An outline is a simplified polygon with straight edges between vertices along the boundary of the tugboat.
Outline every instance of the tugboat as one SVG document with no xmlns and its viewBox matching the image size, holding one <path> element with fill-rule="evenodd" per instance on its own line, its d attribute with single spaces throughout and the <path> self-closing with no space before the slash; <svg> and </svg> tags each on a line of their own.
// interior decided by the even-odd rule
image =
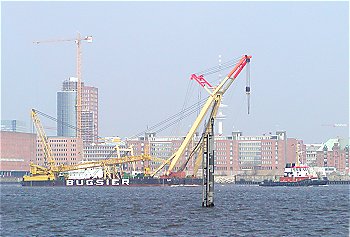
<svg viewBox="0 0 350 237">
<path fill-rule="evenodd" d="M 325 177 L 321 178 L 318 178 L 317 174 L 314 172 L 312 168 L 306 165 L 291 163 L 287 163 L 284 172 L 284 176 L 279 178 L 279 181 L 265 180 L 263 182 L 259 183 L 259 186 L 312 186 L 327 185 L 329 180 Z"/>
</svg>

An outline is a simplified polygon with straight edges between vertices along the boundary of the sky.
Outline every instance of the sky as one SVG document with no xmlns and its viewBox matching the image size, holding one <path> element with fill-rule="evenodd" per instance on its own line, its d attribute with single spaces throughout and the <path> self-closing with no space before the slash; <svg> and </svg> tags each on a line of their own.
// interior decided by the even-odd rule
<svg viewBox="0 0 350 237">
<path fill-rule="evenodd" d="M 348 127 L 333 127 L 332 124 L 349 124 L 349 2 L 1 2 L 1 119 L 14 119 L 23 120 L 30 126 L 29 109 L 35 108 L 56 118 L 56 93 L 60 90 L 63 80 L 76 75 L 76 45 L 72 42 L 59 42 L 36 45 L 32 42 L 37 40 L 74 38 L 79 31 L 83 36 L 92 35 L 95 41 L 90 44 L 84 42 L 82 46 L 82 78 L 85 84 L 99 88 L 99 136 L 111 136 L 130 137 L 179 112 L 184 106 L 193 104 L 196 98 L 205 98 L 206 92 L 195 82 L 189 80 L 191 74 L 218 65 L 220 55 L 223 62 L 248 54 L 252 55 L 251 66 L 251 112 L 247 115 L 247 101 L 245 93 L 245 70 L 224 96 L 225 109 L 224 134 L 229 135 L 234 130 L 240 130 L 245 135 L 273 134 L 278 130 L 287 130 L 287 136 L 302 139 L 306 143 L 320 143 L 337 136 L 345 138 L 349 137 Z M 179 126 L 176 134 L 186 134 L 193 120 L 189 119 Z M 214 81 L 227 74 L 223 71 L 206 79 Z M 164 130 L 162 135 L 171 135 L 173 130 Z M 42 120 L 44 126 L 55 126 L 48 121 Z"/>
</svg>

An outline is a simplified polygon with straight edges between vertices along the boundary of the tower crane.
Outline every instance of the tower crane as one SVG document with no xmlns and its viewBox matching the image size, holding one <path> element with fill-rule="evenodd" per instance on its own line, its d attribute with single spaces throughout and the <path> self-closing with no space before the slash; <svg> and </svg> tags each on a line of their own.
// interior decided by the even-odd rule
<svg viewBox="0 0 350 237">
<path fill-rule="evenodd" d="M 81 57 L 82 53 L 81 44 L 84 40 L 85 41 L 89 43 L 92 43 L 92 36 L 81 37 L 81 33 L 80 35 L 79 31 L 76 38 L 64 39 L 56 39 L 48 40 L 34 41 L 33 43 L 37 44 L 46 43 L 67 42 L 73 42 L 75 43 L 77 47 L 76 52 L 77 56 L 76 61 L 77 66 L 76 70 L 77 78 L 77 99 L 76 103 L 77 123 L 77 137 L 80 138 L 82 137 L 82 132 L 81 128 L 82 120 L 82 91 L 81 84 L 82 80 L 81 75 L 81 66 L 82 68 Z"/>
<path fill-rule="evenodd" d="M 226 77 L 222 80 L 218 86 L 214 87 L 205 79 L 203 75 L 192 74 L 191 77 L 192 80 L 196 80 L 210 95 L 189 131 L 184 140 L 179 148 L 171 157 L 166 160 L 153 172 L 151 176 L 156 175 L 160 170 L 164 168 L 167 163 L 170 162 L 170 164 L 166 172 L 166 175 L 171 175 L 175 166 L 185 151 L 186 148 L 189 144 L 195 132 L 202 121 L 208 112 L 211 107 L 212 111 L 210 116 L 209 121 L 213 118 L 215 118 L 222 99 L 222 97 L 247 64 L 249 70 L 249 63 L 252 56 L 247 55 L 243 55 L 235 66 Z M 250 75 L 247 71 L 247 81 L 246 92 L 249 99 L 250 91 L 249 79 Z M 210 121 L 206 128 L 207 130 L 210 123 Z"/>
</svg>

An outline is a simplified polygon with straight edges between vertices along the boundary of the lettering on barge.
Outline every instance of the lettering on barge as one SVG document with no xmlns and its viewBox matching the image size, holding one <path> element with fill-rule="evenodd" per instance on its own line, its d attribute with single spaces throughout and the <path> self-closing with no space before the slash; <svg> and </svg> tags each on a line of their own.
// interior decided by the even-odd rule
<svg viewBox="0 0 350 237">
<path fill-rule="evenodd" d="M 114 186 L 129 185 L 129 179 L 123 179 L 122 178 L 121 183 L 119 179 L 109 179 L 105 180 L 101 179 L 69 179 L 67 180 L 66 181 L 66 186 Z"/>
</svg>

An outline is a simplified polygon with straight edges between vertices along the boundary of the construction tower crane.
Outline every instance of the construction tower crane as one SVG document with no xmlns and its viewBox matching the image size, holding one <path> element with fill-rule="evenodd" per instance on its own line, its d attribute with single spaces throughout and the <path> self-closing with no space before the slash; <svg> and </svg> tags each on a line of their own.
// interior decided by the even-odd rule
<svg viewBox="0 0 350 237">
<path fill-rule="evenodd" d="M 202 121 L 206 115 L 210 108 L 212 108 L 211 118 L 209 120 L 216 117 L 217 111 L 222 99 L 222 97 L 243 69 L 248 64 L 253 56 L 243 55 L 235 66 L 226 77 L 222 80 L 220 84 L 216 87 L 211 86 L 209 82 L 205 79 L 203 75 L 192 74 L 191 79 L 195 80 L 209 93 L 209 97 L 203 107 L 189 131 L 181 145 L 177 151 L 154 171 L 151 176 L 153 176 L 163 169 L 168 162 L 170 162 L 169 168 L 167 170 L 165 175 L 170 176 L 175 166 L 185 151 L 186 148 L 189 144 L 195 132 Z M 250 91 L 250 87 L 248 83 L 246 87 L 246 92 L 249 97 Z M 247 82 L 249 81 L 248 78 L 251 74 L 247 73 Z"/>
<path fill-rule="evenodd" d="M 80 138 L 82 137 L 82 106 L 82 90 L 81 86 L 82 80 L 81 74 L 82 62 L 81 64 L 82 58 L 82 51 L 81 44 L 84 40 L 85 41 L 89 43 L 92 43 L 92 36 L 81 37 L 81 33 L 80 35 L 79 31 L 76 38 L 64 39 L 54 39 L 50 40 L 34 41 L 33 43 L 37 44 L 46 43 L 67 42 L 75 42 L 75 43 L 77 47 L 76 52 L 77 56 L 76 61 L 77 66 L 76 70 L 77 78 L 77 99 L 76 103 L 77 123 L 77 137 Z"/>
</svg>

